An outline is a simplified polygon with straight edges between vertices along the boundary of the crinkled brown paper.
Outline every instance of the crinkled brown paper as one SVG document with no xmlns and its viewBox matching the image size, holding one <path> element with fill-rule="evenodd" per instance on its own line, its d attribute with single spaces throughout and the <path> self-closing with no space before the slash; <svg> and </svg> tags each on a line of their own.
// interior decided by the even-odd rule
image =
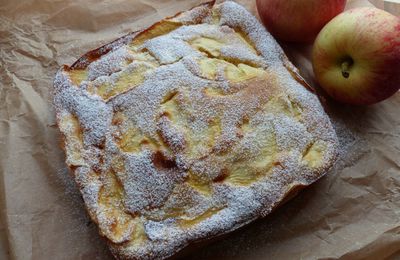
<svg viewBox="0 0 400 260">
<path fill-rule="evenodd" d="M 66 168 L 63 151 L 59 147 L 60 136 L 55 124 L 54 113 L 51 103 L 52 81 L 57 69 L 63 64 L 71 64 L 83 54 L 129 32 L 143 28 L 162 18 L 198 4 L 200 0 L 74 0 L 0 0 L 0 209 L 0 259 L 113 259 L 104 242 L 99 237 L 95 226 L 89 220 L 78 192 Z M 338 104 L 328 99 L 324 103 L 338 133 L 341 143 L 341 157 L 333 170 L 326 176 L 269 216 L 197 251 L 191 259 L 379 259 L 400 257 L 400 93 L 386 101 L 374 106 L 357 108 Z M 285 49 L 293 62 L 300 68 L 303 75 L 309 82 L 314 83 L 309 59 L 311 46 L 286 45 Z M 255 1 L 240 0 L 248 9 L 256 14 Z M 350 1 L 348 7 L 369 5 L 366 0 Z"/>
</svg>

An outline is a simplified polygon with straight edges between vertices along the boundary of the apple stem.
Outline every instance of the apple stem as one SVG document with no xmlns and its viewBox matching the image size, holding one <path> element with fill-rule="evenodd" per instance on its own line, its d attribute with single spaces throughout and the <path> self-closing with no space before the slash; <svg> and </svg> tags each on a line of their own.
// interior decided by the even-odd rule
<svg viewBox="0 0 400 260">
<path fill-rule="evenodd" d="M 352 65 L 352 62 L 350 61 L 345 61 L 341 64 L 342 74 L 344 78 L 349 78 L 350 74 L 349 70 L 351 65 Z"/>
</svg>

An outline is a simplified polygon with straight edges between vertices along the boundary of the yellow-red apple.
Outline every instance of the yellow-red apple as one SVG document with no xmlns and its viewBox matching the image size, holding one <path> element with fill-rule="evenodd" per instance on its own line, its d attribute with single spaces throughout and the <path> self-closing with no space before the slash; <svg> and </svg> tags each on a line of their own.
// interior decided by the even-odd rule
<svg viewBox="0 0 400 260">
<path fill-rule="evenodd" d="M 271 33 L 273 35 L 280 40 L 290 42 L 312 42 L 323 27 L 327 23 L 334 17 L 343 11 L 346 4 L 346 0 L 256 0 L 259 15 L 264 24 Z"/>
<path fill-rule="evenodd" d="M 315 41 L 313 49 L 313 67 L 316 78 L 323 89 L 336 100 L 346 103 L 360 105 L 372 104 L 384 100 L 400 89 L 400 18 L 377 8 L 366 7 L 349 10 L 337 16 L 324 27 Z"/>
</svg>

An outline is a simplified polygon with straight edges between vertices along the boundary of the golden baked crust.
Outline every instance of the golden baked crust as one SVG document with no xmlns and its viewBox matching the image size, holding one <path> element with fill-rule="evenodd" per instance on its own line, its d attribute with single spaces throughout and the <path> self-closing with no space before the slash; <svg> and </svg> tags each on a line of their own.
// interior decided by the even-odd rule
<svg viewBox="0 0 400 260">
<path fill-rule="evenodd" d="M 227 233 L 269 213 L 292 192 L 317 180 L 331 167 L 336 157 L 337 137 L 317 97 L 305 85 L 276 42 L 251 14 L 238 4 L 227 2 L 216 5 L 210 2 L 162 21 L 143 31 L 133 33 L 87 54 L 70 67 L 64 66 L 57 74 L 54 85 L 54 100 L 58 125 L 64 138 L 67 164 L 73 172 L 92 220 L 98 225 L 100 234 L 106 238 L 115 256 L 124 259 L 160 259 L 169 257 L 193 243 Z"/>
</svg>

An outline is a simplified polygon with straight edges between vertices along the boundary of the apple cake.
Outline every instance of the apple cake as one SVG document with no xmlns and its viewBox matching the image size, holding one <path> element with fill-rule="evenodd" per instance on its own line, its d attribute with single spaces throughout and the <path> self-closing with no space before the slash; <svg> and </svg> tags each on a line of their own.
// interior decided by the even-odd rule
<svg viewBox="0 0 400 260">
<path fill-rule="evenodd" d="M 334 163 L 337 153 L 337 137 L 327 116 L 317 97 L 302 79 L 275 40 L 245 8 L 233 2 L 215 3 L 209 2 L 161 21 L 144 30 L 132 33 L 85 55 L 71 66 L 64 66 L 57 73 L 54 84 L 54 102 L 58 126 L 62 134 L 67 163 L 79 187 L 90 217 L 97 224 L 100 234 L 105 237 L 114 255 L 121 259 L 164 259 L 175 255 L 185 248 L 191 248 L 194 244 L 232 231 L 268 214 L 300 188 L 309 185 L 325 174 Z"/>
</svg>

